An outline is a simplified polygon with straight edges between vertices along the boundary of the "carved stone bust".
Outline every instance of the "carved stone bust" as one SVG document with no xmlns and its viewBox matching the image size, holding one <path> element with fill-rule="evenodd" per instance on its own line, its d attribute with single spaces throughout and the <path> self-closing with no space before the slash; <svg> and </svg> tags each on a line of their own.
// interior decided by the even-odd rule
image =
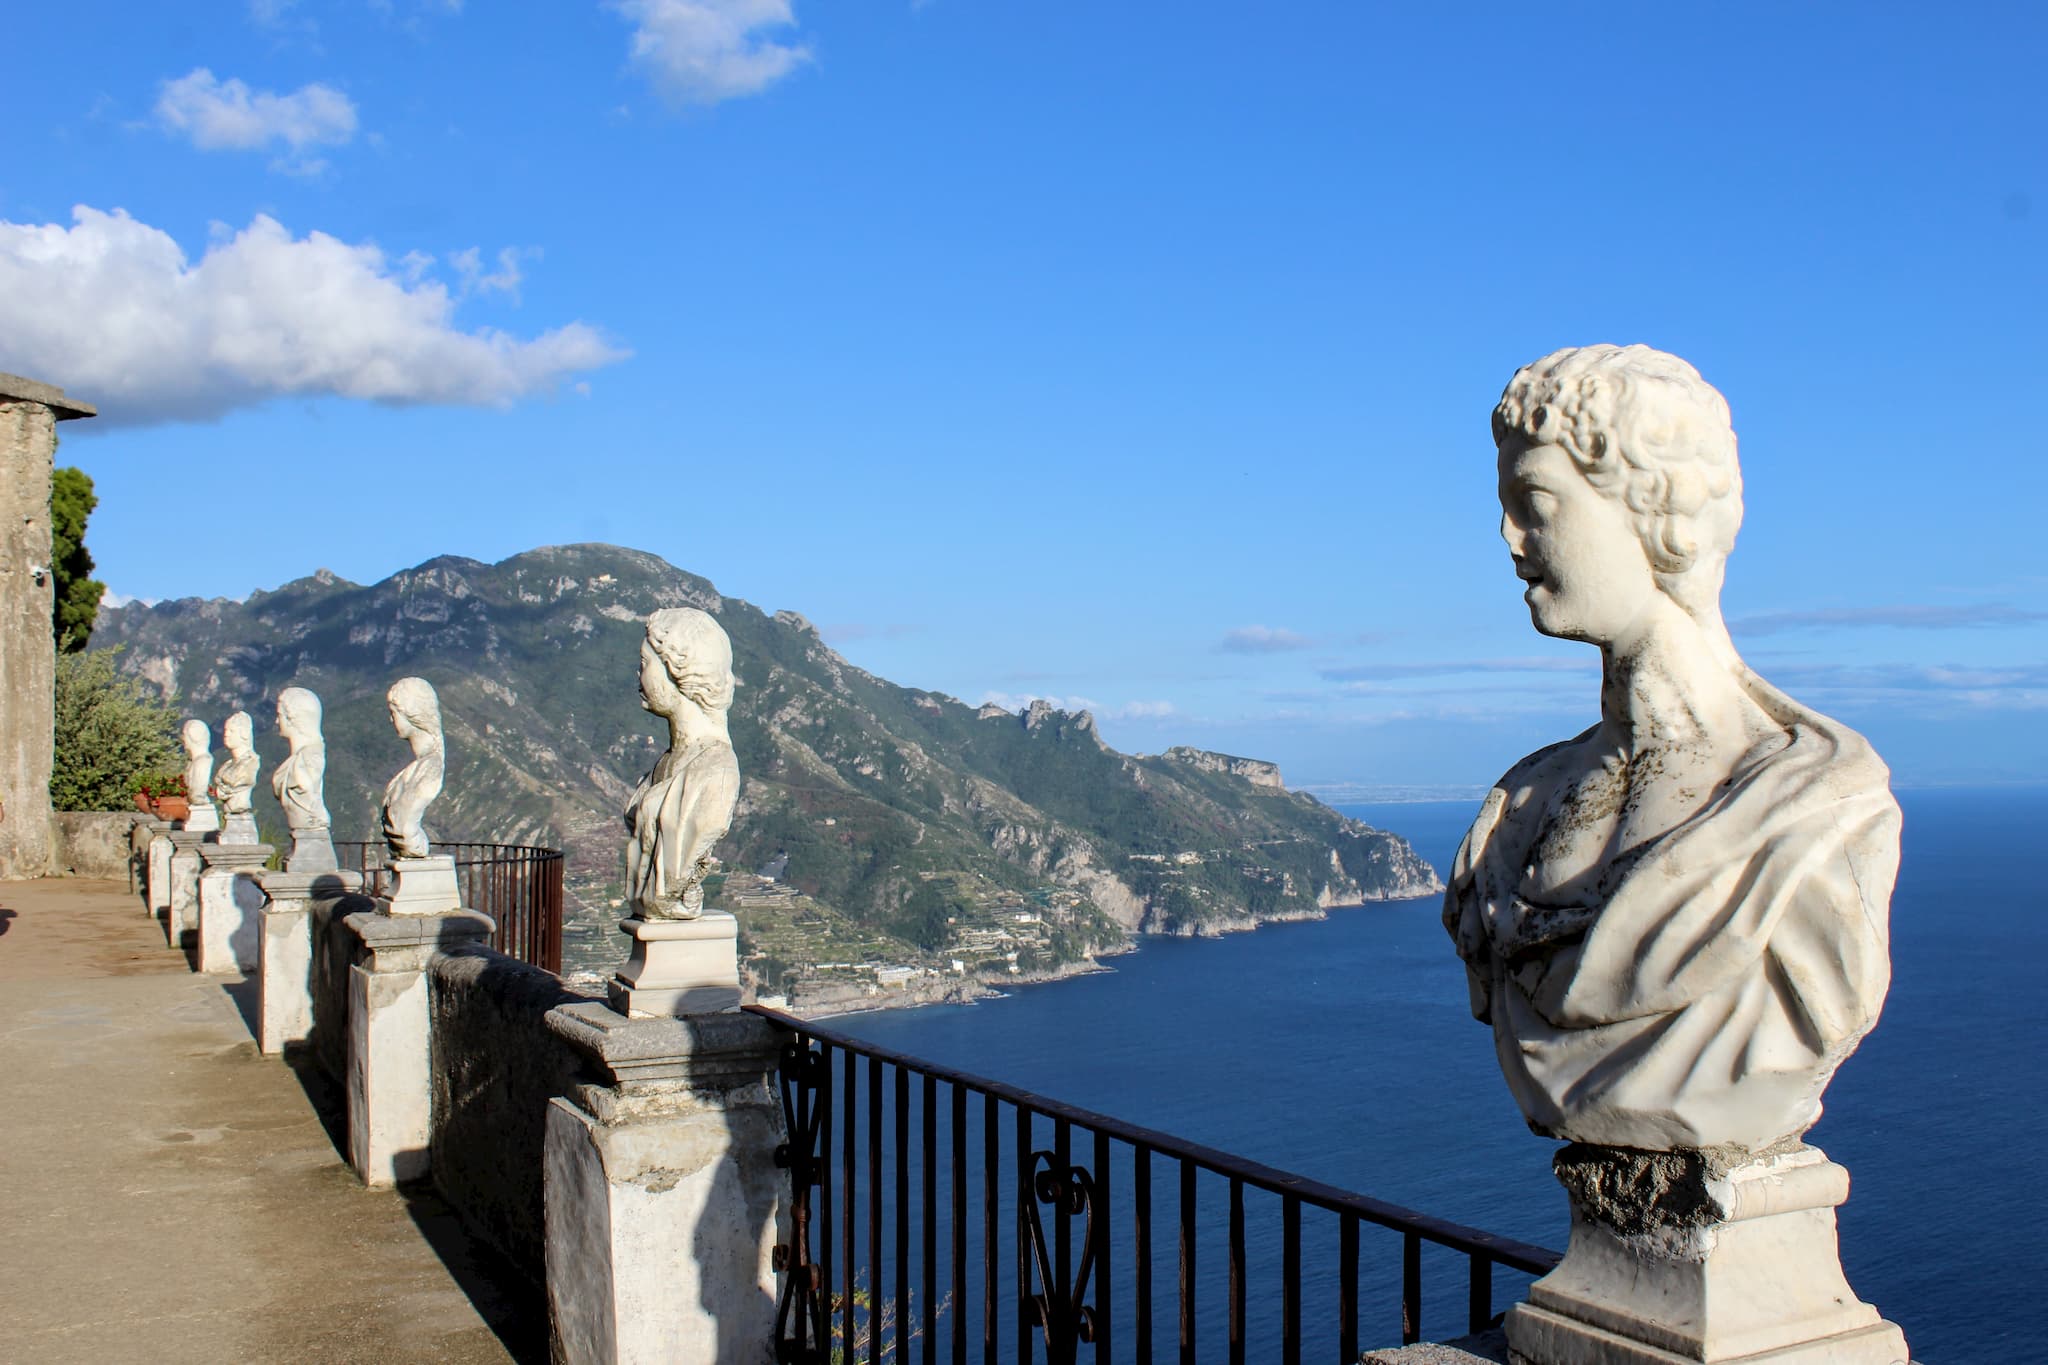
<svg viewBox="0 0 2048 1365">
<path fill-rule="evenodd" d="M 253 746 L 253 720 L 247 712 L 237 711 L 229 716 L 223 726 L 222 737 L 229 756 L 216 771 L 215 782 L 226 816 L 249 815 L 253 808 L 253 789 L 262 763 Z"/>
<path fill-rule="evenodd" d="M 213 759 L 211 749 L 211 732 L 206 723 L 195 718 L 185 721 L 180 732 L 181 743 L 187 757 L 184 778 L 189 800 L 193 805 L 208 800 L 212 782 Z"/>
<path fill-rule="evenodd" d="M 438 697 L 430 683 L 420 677 L 402 678 L 390 688 L 387 698 L 392 721 L 397 734 L 409 744 L 414 758 L 387 783 L 382 805 L 383 831 L 393 858 L 418 859 L 430 856 L 430 842 L 423 825 L 424 812 L 443 789 L 445 761 L 444 742 Z"/>
<path fill-rule="evenodd" d="M 1443 918 L 1467 967 L 1474 1015 L 1492 1025 L 1502 1071 L 1533 1130 L 1578 1142 L 1654 1150 L 1731 1147 L 1757 1152 L 1810 1128 L 1831 1075 L 1876 1021 L 1889 983 L 1888 907 L 1899 856 L 1900 819 L 1884 765 L 1861 735 L 1785 696 L 1739 658 L 1720 615 L 1719 592 L 1742 515 L 1741 480 L 1727 402 L 1682 359 L 1641 346 L 1563 349 L 1517 372 L 1493 413 L 1503 533 L 1537 631 L 1597 647 L 1602 669 L 1599 724 L 1517 762 L 1491 790 L 1455 861 Z"/>
<path fill-rule="evenodd" d="M 640 696 L 644 709 L 669 721 L 670 745 L 635 791 L 624 812 L 628 832 L 626 888 L 634 917 L 647 920 L 697 919 L 702 913 L 703 881 L 715 864 L 711 851 L 731 826 L 741 780 L 727 726 L 735 686 L 730 639 L 714 618 L 696 608 L 670 608 L 649 617 L 640 660 Z"/>
<path fill-rule="evenodd" d="M 278 694 L 276 709 L 278 729 L 290 746 L 289 754 L 273 775 L 272 790 L 283 809 L 288 827 L 294 835 L 328 831 L 331 821 L 324 799 L 325 744 L 322 729 L 323 707 L 317 695 L 304 687 L 287 687 Z"/>
</svg>

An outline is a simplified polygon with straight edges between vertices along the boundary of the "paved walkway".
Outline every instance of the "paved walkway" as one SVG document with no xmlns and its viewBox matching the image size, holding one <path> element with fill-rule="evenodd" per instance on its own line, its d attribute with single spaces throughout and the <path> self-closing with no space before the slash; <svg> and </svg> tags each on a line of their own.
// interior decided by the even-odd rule
<svg viewBox="0 0 2048 1365">
<path fill-rule="evenodd" d="M 453 1213 L 431 1196 L 365 1190 L 349 1172 L 330 1135 L 337 1099 L 324 1075 L 258 1056 L 243 1010 L 253 1008 L 254 982 L 197 976 L 122 882 L 58 879 L 0 884 L 0 1362 L 490 1362 L 546 1360 L 544 1296 L 475 1253 Z"/>
</svg>

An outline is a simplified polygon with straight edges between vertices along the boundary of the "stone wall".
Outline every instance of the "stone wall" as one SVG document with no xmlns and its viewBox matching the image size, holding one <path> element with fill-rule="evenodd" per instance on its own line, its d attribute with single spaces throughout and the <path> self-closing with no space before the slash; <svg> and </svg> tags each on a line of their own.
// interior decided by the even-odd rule
<svg viewBox="0 0 2048 1365">
<path fill-rule="evenodd" d="M 47 873 L 51 859 L 48 788 L 52 767 L 54 648 L 52 637 L 53 589 L 47 572 L 38 584 L 29 567 L 51 562 L 51 537 L 48 518 L 54 441 L 54 414 L 40 403 L 7 400 L 0 389 L 0 663 L 8 696 L 0 712 L 0 803 L 6 811 L 0 822 L 0 880 L 33 877 Z"/>
<path fill-rule="evenodd" d="M 348 1073 L 348 1017 L 350 970 L 357 941 L 344 922 L 349 914 L 373 911 L 377 902 L 360 894 L 315 899 L 308 905 L 312 951 L 312 996 L 313 1020 L 308 1045 L 315 1059 L 330 1076 L 345 1084 Z"/>
<path fill-rule="evenodd" d="M 56 873 L 84 877 L 124 880 L 131 876 L 134 853 L 131 838 L 135 824 L 146 817 L 138 812 L 65 812 L 54 813 L 55 843 L 51 870 Z"/>
<path fill-rule="evenodd" d="M 55 658 L 52 628 L 54 586 L 49 569 L 52 547 L 49 517 L 56 421 L 94 414 L 91 406 L 66 399 L 61 389 L 9 374 L 0 374 L 0 682 L 7 692 L 0 711 L 0 880 L 43 876 L 52 869 L 53 839 L 49 785 L 52 770 Z"/>
<path fill-rule="evenodd" d="M 551 1098 L 569 1093 L 583 1066 L 579 1054 L 546 1026 L 545 1015 L 555 1006 L 589 1002 L 551 974 L 483 946 L 436 958 L 430 970 L 434 1097 L 430 1162 L 435 1185 L 477 1230 L 538 1285 L 545 1281 L 544 1167 L 546 1118 Z"/>
</svg>

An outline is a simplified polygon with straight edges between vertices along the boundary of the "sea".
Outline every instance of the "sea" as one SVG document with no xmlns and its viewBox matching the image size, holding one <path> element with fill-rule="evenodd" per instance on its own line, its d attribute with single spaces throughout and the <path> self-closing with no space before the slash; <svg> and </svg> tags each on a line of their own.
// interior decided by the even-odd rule
<svg viewBox="0 0 2048 1365">
<path fill-rule="evenodd" d="M 1148 939 L 1100 973 L 1028 987 L 977 1004 L 842 1016 L 830 1024 L 860 1038 L 1384 1200 L 1539 1245 L 1563 1248 L 1568 1206 L 1548 1167 L 1555 1142 L 1529 1134 L 1497 1071 L 1488 1029 L 1470 1018 L 1462 969 L 1430 899 L 1375 904 L 1217 939 Z M 2048 880 L 2041 877 L 2048 787 L 1903 790 L 1904 854 L 1892 911 L 1893 985 L 1879 1025 L 1837 1075 L 1810 1140 L 1851 1171 L 1852 1195 L 1839 1214 L 1842 1257 L 1852 1288 L 1902 1327 L 1920 1365 L 2048 1361 L 2048 1099 L 2048 988 Z M 1445 873 L 1476 802 L 1341 805 L 1346 813 L 1402 835 Z M 1431 1254 L 1425 1265 L 1424 1333 L 1441 1340 L 1463 1331 L 1464 1263 Z M 1330 1333 L 1333 1240 L 1312 1229 L 1302 1268 L 1305 1319 Z M 1279 1255 L 1277 1235 L 1247 1200 L 1248 1245 L 1253 1258 Z M 1220 1294 L 1203 1302 L 1203 1360 L 1223 1349 Z M 1367 1304 L 1365 1345 L 1398 1341 L 1398 1320 Z M 1367 1289 L 1391 1287 L 1386 1247 L 1367 1240 Z M 1172 1241 L 1172 1172 L 1158 1173 L 1161 1239 Z M 1256 1293 L 1250 1339 L 1273 1329 L 1271 1294 Z M 1214 1212 L 1204 1212 L 1205 1266 L 1221 1267 Z M 1518 1298 L 1528 1278 L 1500 1272 L 1497 1307 Z M 1174 1265 L 1161 1258 L 1155 1279 L 1172 1289 Z M 1161 1326 L 1161 1359 L 1174 1341 L 1171 1317 Z"/>
</svg>

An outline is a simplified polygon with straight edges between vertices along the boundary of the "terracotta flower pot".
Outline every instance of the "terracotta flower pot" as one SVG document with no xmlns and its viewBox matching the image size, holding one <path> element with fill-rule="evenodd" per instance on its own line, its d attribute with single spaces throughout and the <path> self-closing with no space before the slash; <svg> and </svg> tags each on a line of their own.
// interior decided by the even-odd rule
<svg viewBox="0 0 2048 1365">
<path fill-rule="evenodd" d="M 160 819 L 171 820 L 184 820 L 190 816 L 190 803 L 188 797 L 178 796 L 166 796 L 156 798 L 154 804 L 156 814 Z"/>
</svg>

